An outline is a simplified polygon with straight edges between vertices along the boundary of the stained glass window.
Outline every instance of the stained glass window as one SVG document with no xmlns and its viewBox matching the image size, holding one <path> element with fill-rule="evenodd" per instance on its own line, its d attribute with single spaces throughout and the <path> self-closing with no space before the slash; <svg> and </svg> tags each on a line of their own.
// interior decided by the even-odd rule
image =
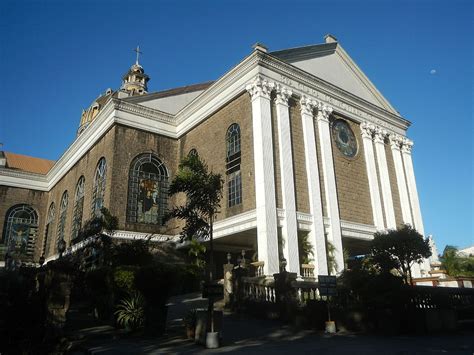
<svg viewBox="0 0 474 355">
<path fill-rule="evenodd" d="M 228 206 L 230 207 L 242 203 L 242 187 L 240 169 L 241 159 L 240 128 L 238 124 L 234 123 L 228 128 L 226 136 L 226 148 L 227 146 L 226 165 L 227 182 L 228 192 Z"/>
<path fill-rule="evenodd" d="M 106 180 L 106 173 L 107 167 L 105 158 L 101 158 L 98 163 L 94 179 L 94 183 L 92 197 L 92 204 L 91 208 L 93 216 L 101 216 L 101 210 L 104 205 L 104 200 Z"/>
<path fill-rule="evenodd" d="M 193 149 L 190 150 L 188 154 L 188 157 L 193 156 L 198 156 L 198 154 L 197 150 L 193 148 Z"/>
<path fill-rule="evenodd" d="M 7 211 L 5 222 L 4 232 L 2 241 L 4 245 L 5 251 L 9 258 L 9 262 L 15 260 L 28 261 L 32 261 L 37 236 L 38 224 L 38 216 L 35 210 L 30 206 L 23 204 L 14 206 Z"/>
<path fill-rule="evenodd" d="M 163 224 L 163 217 L 167 208 L 168 186 L 168 172 L 166 166 L 156 157 L 152 154 L 148 153 L 139 156 L 132 162 L 129 175 L 128 209 L 127 210 L 127 221 L 132 223 Z"/>
<path fill-rule="evenodd" d="M 341 153 L 346 157 L 351 158 L 355 156 L 358 148 L 357 141 L 353 132 L 349 125 L 345 120 L 338 119 L 332 123 L 332 132 L 336 145 Z"/>
<path fill-rule="evenodd" d="M 56 251 L 57 249 L 57 244 L 60 240 L 64 240 L 65 234 L 65 229 L 67 213 L 68 201 L 68 193 L 69 192 L 65 191 L 62 196 L 60 206 L 60 212 L 58 225 L 57 236 Z"/>
<path fill-rule="evenodd" d="M 82 224 L 83 210 L 84 200 L 85 180 L 84 176 L 81 176 L 76 186 L 74 202 L 73 218 L 72 227 L 72 233 L 71 240 L 73 243 L 77 240 Z"/>
<path fill-rule="evenodd" d="M 42 255 L 44 256 L 48 256 L 50 252 L 50 247 L 52 236 L 54 223 L 55 213 L 55 206 L 54 202 L 52 203 L 51 203 L 49 208 L 46 222 L 45 235 L 43 246 L 43 251 Z"/>
</svg>

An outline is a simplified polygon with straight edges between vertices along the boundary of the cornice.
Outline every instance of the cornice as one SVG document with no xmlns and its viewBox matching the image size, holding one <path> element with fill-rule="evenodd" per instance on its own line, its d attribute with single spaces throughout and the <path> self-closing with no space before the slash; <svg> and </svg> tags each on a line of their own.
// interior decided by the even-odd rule
<svg viewBox="0 0 474 355">
<path fill-rule="evenodd" d="M 135 115 L 171 124 L 176 125 L 176 119 L 174 115 L 158 110 L 141 105 L 132 103 L 119 99 L 113 99 L 115 109 L 121 111 L 131 113 Z"/>
<path fill-rule="evenodd" d="M 0 168 L 0 185 L 7 186 L 29 189 L 43 191 L 48 191 L 48 181 L 46 176 L 38 174 L 28 172 L 20 171 L 4 168 Z"/>
<path fill-rule="evenodd" d="M 267 54 L 259 59 L 259 64 L 263 67 L 280 76 L 280 78 L 271 78 L 286 86 L 299 96 L 306 95 L 332 106 L 337 111 L 355 118 L 357 121 L 368 120 L 376 124 L 384 126 L 393 131 L 405 131 L 410 125 L 409 121 L 401 117 L 348 92 L 307 72 Z"/>
</svg>

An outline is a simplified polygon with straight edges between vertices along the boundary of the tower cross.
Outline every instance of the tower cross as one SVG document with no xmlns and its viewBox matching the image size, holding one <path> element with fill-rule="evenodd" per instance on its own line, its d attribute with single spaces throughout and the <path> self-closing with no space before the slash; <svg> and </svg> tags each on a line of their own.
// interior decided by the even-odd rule
<svg viewBox="0 0 474 355">
<path fill-rule="evenodd" d="M 139 45 L 137 45 L 136 49 L 132 50 L 136 52 L 136 64 L 139 65 L 139 54 L 143 54 L 142 53 L 140 50 Z"/>
</svg>

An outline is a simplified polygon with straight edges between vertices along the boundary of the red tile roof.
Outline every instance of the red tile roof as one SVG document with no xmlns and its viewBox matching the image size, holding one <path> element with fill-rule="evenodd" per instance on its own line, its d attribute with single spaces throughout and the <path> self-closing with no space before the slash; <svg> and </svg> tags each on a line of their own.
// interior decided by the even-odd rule
<svg viewBox="0 0 474 355">
<path fill-rule="evenodd" d="M 55 161 L 39 158 L 8 152 L 4 152 L 6 159 L 6 168 L 41 174 L 46 174 L 51 168 L 54 165 Z"/>
</svg>

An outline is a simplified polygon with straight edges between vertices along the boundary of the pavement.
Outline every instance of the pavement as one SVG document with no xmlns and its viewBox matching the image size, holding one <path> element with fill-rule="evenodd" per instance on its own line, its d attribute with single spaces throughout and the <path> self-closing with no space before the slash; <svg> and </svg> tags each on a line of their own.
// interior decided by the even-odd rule
<svg viewBox="0 0 474 355">
<path fill-rule="evenodd" d="M 342 332 L 332 335 L 309 330 L 297 330 L 278 321 L 257 319 L 242 315 L 236 315 L 224 311 L 223 341 L 220 348 L 211 350 L 186 339 L 182 319 L 187 310 L 193 308 L 206 308 L 207 300 L 200 298 L 200 294 L 195 293 L 172 298 L 169 303 L 167 331 L 163 336 L 154 338 L 141 336 L 113 336 L 108 339 L 98 338 L 89 342 L 83 352 L 73 352 L 73 354 L 98 354 L 102 355 L 139 354 L 289 354 L 293 353 L 304 354 L 392 354 L 396 355 L 409 354 L 474 354 L 474 334 L 472 330 L 449 334 L 401 336 L 384 336 Z M 106 332 L 111 330 L 101 329 L 97 332 Z"/>
</svg>

